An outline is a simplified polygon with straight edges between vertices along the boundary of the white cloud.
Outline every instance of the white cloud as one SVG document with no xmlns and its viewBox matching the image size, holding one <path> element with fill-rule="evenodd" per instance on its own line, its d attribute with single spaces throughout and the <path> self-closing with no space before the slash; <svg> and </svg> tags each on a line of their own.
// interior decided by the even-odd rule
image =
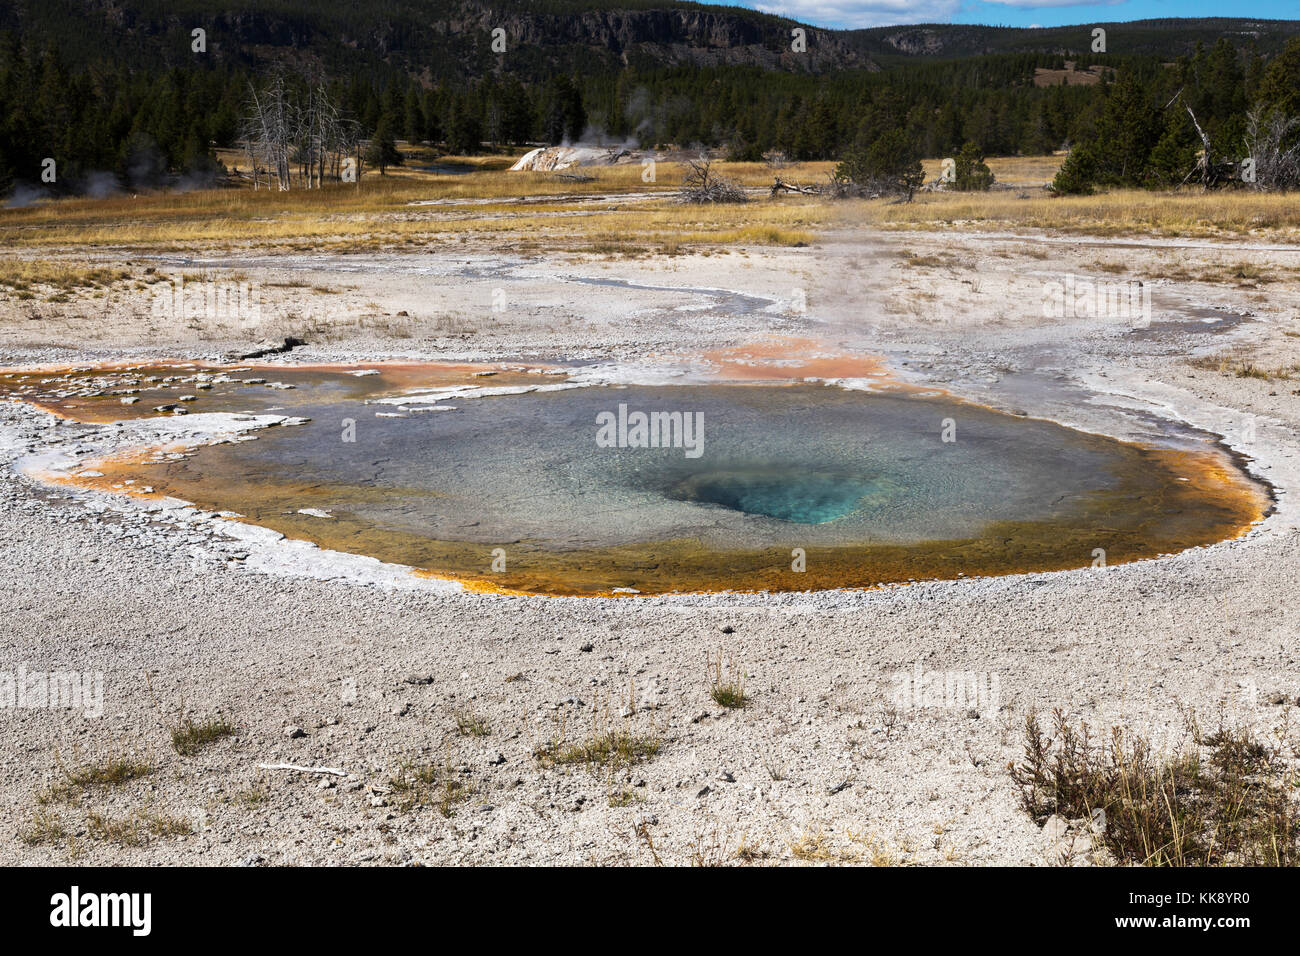
<svg viewBox="0 0 1300 956">
<path fill-rule="evenodd" d="M 966 4 L 961 0 L 779 0 L 772 2 L 755 1 L 752 5 L 759 10 L 819 26 L 855 28 L 925 23 L 947 23 Z M 1111 6 L 1123 4 L 1129 0 L 984 0 L 988 3 L 1025 9 L 1077 6 Z"/>
<path fill-rule="evenodd" d="M 760 11 L 779 15 L 814 25 L 856 28 L 889 25 L 948 22 L 962 5 L 962 0 L 782 0 L 776 3 L 766 3 L 760 0 L 752 5 Z"/>
<path fill-rule="evenodd" d="M 1020 8 L 1045 8 L 1075 6 L 1112 6 L 1126 3 L 1128 0 L 985 0 L 985 2 L 993 3 Z"/>
</svg>

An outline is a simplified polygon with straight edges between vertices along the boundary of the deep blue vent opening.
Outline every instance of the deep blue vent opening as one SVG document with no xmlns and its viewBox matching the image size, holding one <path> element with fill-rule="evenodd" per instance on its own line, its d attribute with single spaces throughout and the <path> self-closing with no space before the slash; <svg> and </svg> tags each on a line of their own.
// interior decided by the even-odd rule
<svg viewBox="0 0 1300 956">
<path fill-rule="evenodd" d="M 878 488 L 869 481 L 840 475 L 801 471 L 797 469 L 781 470 L 717 470 L 689 477 L 672 489 L 671 496 L 679 500 L 713 504 L 748 514 L 765 516 L 796 523 L 812 525 L 829 522 L 855 511 L 862 500 Z"/>
</svg>

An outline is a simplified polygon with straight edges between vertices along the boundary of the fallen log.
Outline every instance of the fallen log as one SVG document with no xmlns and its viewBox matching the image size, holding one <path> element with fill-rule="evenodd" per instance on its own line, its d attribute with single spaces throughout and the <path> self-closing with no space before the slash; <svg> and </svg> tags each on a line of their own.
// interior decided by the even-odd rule
<svg viewBox="0 0 1300 956">
<path fill-rule="evenodd" d="M 803 186 L 796 184 L 783 182 L 779 177 L 775 177 L 773 186 L 771 188 L 770 196 L 775 196 L 780 192 L 790 192 L 808 195 L 820 195 L 822 191 L 820 187 L 814 186 Z"/>
</svg>

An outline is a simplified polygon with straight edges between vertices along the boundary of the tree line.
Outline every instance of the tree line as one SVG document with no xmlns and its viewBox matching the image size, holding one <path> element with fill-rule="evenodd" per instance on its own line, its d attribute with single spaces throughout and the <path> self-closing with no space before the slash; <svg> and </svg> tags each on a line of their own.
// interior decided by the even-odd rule
<svg viewBox="0 0 1300 956">
<path fill-rule="evenodd" d="M 471 78 L 421 82 L 403 72 L 259 72 L 216 61 L 149 71 L 107 61 L 70 69 L 54 49 L 34 47 L 0 35 L 0 101 L 9 107 L 0 118 L 0 193 L 24 184 L 40 184 L 46 161 L 54 158 L 58 174 L 49 191 L 92 191 L 106 181 L 136 188 L 217 179 L 216 148 L 251 147 L 272 181 L 281 183 L 287 164 L 313 183 L 339 176 L 346 157 L 378 167 L 401 160 L 393 144 L 402 139 L 454 155 L 535 143 L 590 142 L 714 147 L 733 160 L 756 160 L 775 150 L 797 160 L 846 160 L 895 151 L 910 157 L 954 156 L 968 147 L 980 156 L 1071 151 L 1056 185 L 1065 192 L 1112 185 L 1162 187 L 1183 182 L 1209 142 L 1212 156 L 1243 158 L 1246 134 L 1276 141 L 1283 153 L 1296 131 L 1251 112 L 1262 104 L 1275 115 L 1300 116 L 1300 41 L 1268 60 L 1225 40 L 1170 63 L 1154 56 L 1081 56 L 1075 68 L 1105 65 L 1102 81 L 1093 85 L 1035 84 L 1036 69 L 1062 70 L 1065 57 L 1038 53 L 1012 53 L 909 64 L 879 72 L 843 71 L 817 76 L 744 66 L 627 68 L 612 74 L 517 75 L 503 70 Z M 282 82 L 282 105 L 295 111 L 270 124 L 257 99 L 274 82 Z"/>
<path fill-rule="evenodd" d="M 1199 47 L 1193 56 L 1182 58 L 1172 65 L 1138 63 L 1101 87 L 1099 94 L 1077 118 L 1078 145 L 1068 156 L 1053 184 L 1058 192 L 1081 193 L 1100 187 L 1170 188 L 1193 182 L 1208 187 L 1236 184 L 1259 189 L 1300 189 L 1296 159 L 1300 149 L 1300 38 L 1270 60 L 1242 56 L 1225 38 L 1208 51 Z"/>
</svg>

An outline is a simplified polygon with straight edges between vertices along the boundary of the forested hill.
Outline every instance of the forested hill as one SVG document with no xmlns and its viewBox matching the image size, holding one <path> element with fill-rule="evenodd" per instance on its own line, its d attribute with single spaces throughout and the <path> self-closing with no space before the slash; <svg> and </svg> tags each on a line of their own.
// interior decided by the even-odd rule
<svg viewBox="0 0 1300 956">
<path fill-rule="evenodd" d="M 621 0 L 617 3 L 564 0 L 366 0 L 262 0 L 224 8 L 203 0 L 17 0 L 0 11 L 0 31 L 9 30 L 40 46 L 57 45 L 67 60 L 88 65 L 108 54 L 135 67 L 151 69 L 192 65 L 190 33 L 196 26 L 206 30 L 211 59 L 249 69 L 289 57 L 318 64 L 330 72 L 374 74 L 396 69 L 432 82 L 479 77 L 507 68 L 522 81 L 541 79 L 555 72 L 607 73 L 627 68 L 642 70 L 668 66 L 748 66 L 798 72 L 877 68 L 844 34 L 806 26 L 807 52 L 791 51 L 793 21 L 745 9 L 680 2 Z M 508 56 L 498 57 L 490 48 L 492 30 L 504 29 Z"/>
<path fill-rule="evenodd" d="M 774 151 L 798 160 L 836 159 L 890 135 L 921 156 L 952 156 L 968 145 L 987 154 L 1038 154 L 1108 137 L 1131 139 L 1142 170 L 1157 151 L 1159 174 L 1141 178 L 1155 185 L 1175 176 L 1202 142 L 1186 112 L 1168 108 L 1177 93 L 1218 151 L 1239 151 L 1249 109 L 1264 97 L 1300 116 L 1292 90 L 1300 87 L 1300 21 L 1164 20 L 1035 30 L 943 25 L 836 31 L 805 27 L 806 51 L 791 48 L 796 22 L 739 8 L 643 0 L 248 0 L 0 0 L 0 197 L 35 183 L 53 158 L 59 175 L 35 187 L 45 193 L 89 191 L 106 181 L 136 187 L 221 179 L 215 151 L 246 141 L 253 92 L 284 83 L 287 103 L 328 102 L 341 125 L 382 147 L 400 139 L 452 154 L 540 142 L 591 141 L 714 147 L 731 159 L 755 161 Z M 1094 27 L 1106 29 L 1106 51 L 1092 51 Z M 492 50 L 492 31 L 505 30 L 505 53 Z M 206 49 L 194 51 L 190 31 L 205 30 Z M 294 145 L 305 155 L 314 149 L 309 137 Z M 1099 152 L 1092 167 L 1110 176 Z M 1126 165 L 1116 181 L 1132 180 Z"/>
<path fill-rule="evenodd" d="M 863 55 L 886 67 L 927 59 L 959 58 L 1006 53 L 1047 53 L 1075 55 L 1091 51 L 1093 29 L 1099 27 L 1106 31 L 1106 51 L 1111 54 L 1156 56 L 1170 59 L 1193 54 L 1198 44 L 1211 48 L 1223 37 L 1241 49 L 1250 48 L 1265 56 L 1280 51 L 1292 37 L 1300 35 L 1300 20 L 1253 20 L 1241 18 L 1203 18 L 1199 19 L 1165 19 L 1109 23 L 1101 22 L 1050 28 L 1012 28 L 956 24 L 883 27 L 844 33 L 848 42 Z"/>
<path fill-rule="evenodd" d="M 823 73 L 847 70 L 875 70 L 921 61 L 998 54 L 1079 54 L 1089 52 L 1095 25 L 1107 30 L 1107 52 L 1177 58 L 1226 37 L 1236 46 L 1268 56 L 1300 32 L 1300 22 L 1227 18 L 1143 21 L 1035 29 L 958 25 L 926 25 L 840 31 L 807 27 L 807 52 L 791 51 L 792 20 L 740 8 L 661 0 L 265 0 L 240 4 L 192 0 L 11 0 L 0 7 L 0 33 L 10 31 L 27 45 L 58 50 L 65 64 L 78 67 L 105 62 L 146 70 L 194 65 L 189 32 L 199 26 L 208 32 L 208 55 L 216 64 L 252 70 L 287 59 L 319 66 L 329 73 L 377 77 L 400 72 L 428 83 L 479 78 L 505 69 L 525 83 L 560 72 L 592 74 L 682 66 L 746 66 L 771 71 Z M 492 29 L 505 29 L 509 56 L 501 58 L 489 49 Z"/>
</svg>

